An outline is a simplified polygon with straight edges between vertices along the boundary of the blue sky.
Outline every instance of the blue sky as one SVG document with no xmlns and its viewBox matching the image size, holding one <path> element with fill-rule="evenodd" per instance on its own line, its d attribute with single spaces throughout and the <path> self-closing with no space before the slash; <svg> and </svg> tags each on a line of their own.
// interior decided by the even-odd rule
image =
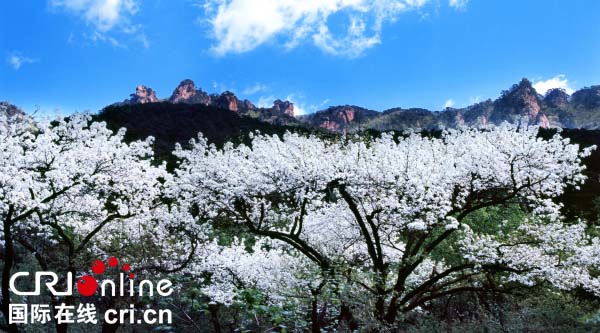
<svg viewBox="0 0 600 333">
<path fill-rule="evenodd" d="M 289 98 L 304 112 L 312 112 L 330 105 L 353 104 L 379 110 L 398 106 L 442 109 L 445 105 L 464 106 L 478 100 L 493 98 L 523 77 L 529 77 L 539 88 L 558 87 L 576 89 L 600 83 L 600 1 L 501 0 L 209 0 L 40 0 L 38 1 L 0 1 L 0 100 L 8 100 L 30 112 L 38 105 L 44 113 L 98 110 L 112 102 L 124 100 L 141 83 L 156 90 L 159 97 L 168 97 L 181 79 L 190 78 L 208 92 L 234 91 L 238 96 L 266 105 L 276 98 Z"/>
</svg>

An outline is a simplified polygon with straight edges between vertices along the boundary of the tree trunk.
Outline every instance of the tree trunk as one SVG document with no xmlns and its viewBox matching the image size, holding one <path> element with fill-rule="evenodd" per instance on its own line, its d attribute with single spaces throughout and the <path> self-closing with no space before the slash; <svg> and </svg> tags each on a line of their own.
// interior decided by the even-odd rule
<svg viewBox="0 0 600 333">
<path fill-rule="evenodd" d="M 321 332 L 319 322 L 318 304 L 316 298 L 312 300 L 311 305 L 311 331 L 314 333 L 319 333 Z"/>
<path fill-rule="evenodd" d="M 9 282 L 11 270 L 14 264 L 14 246 L 11 233 L 12 221 L 12 217 L 14 210 L 13 206 L 11 205 L 4 220 L 3 225 L 4 230 L 5 252 L 4 265 L 2 275 L 2 281 L 1 286 L 2 298 L 1 307 L 7 326 L 8 333 L 18 332 L 16 324 L 9 324 L 10 310 L 9 312 L 10 297 Z"/>
<path fill-rule="evenodd" d="M 383 321 L 386 314 L 385 307 L 385 296 L 383 295 L 378 295 L 376 297 L 374 313 L 376 319 L 380 321 Z"/>
<path fill-rule="evenodd" d="M 384 318 L 385 322 L 389 324 L 393 324 L 396 320 L 396 318 L 398 314 L 399 307 L 397 303 L 397 299 L 393 297 L 388 307 L 388 310 Z"/>
<path fill-rule="evenodd" d="M 213 325 L 213 329 L 215 333 L 221 333 L 221 328 L 220 323 L 218 317 L 218 305 L 210 304 L 209 307 L 209 311 L 211 315 L 210 321 L 211 321 Z"/>
<path fill-rule="evenodd" d="M 353 316 L 351 309 L 348 305 L 342 303 L 340 311 L 339 320 L 340 322 L 343 321 L 347 322 L 348 328 L 352 331 L 356 331 L 359 327 L 359 326 L 357 322 Z"/>
</svg>

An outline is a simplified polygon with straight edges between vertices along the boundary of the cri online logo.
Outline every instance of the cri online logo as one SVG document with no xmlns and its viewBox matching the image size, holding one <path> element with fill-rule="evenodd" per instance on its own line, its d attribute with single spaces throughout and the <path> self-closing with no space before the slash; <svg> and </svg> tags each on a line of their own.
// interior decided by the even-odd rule
<svg viewBox="0 0 600 333">
<path fill-rule="evenodd" d="M 55 296 L 72 296 L 73 279 L 71 271 L 67 273 L 67 291 L 57 291 L 54 287 L 58 283 L 59 279 L 56 273 L 46 271 L 35 273 L 35 290 L 31 291 L 21 291 L 16 288 L 15 284 L 17 279 L 22 276 L 29 276 L 29 272 L 19 272 L 12 275 L 9 281 L 10 288 L 16 295 L 27 296 L 36 296 L 40 295 L 41 284 L 45 284 L 48 290 Z M 103 279 L 100 285 L 101 296 L 108 294 L 115 296 L 135 296 L 135 290 L 134 275 L 131 271 L 131 266 L 126 263 L 121 266 L 122 272 L 119 273 L 118 285 L 112 279 Z M 169 296 L 172 292 L 172 284 L 168 279 L 163 279 L 157 282 L 156 289 L 152 281 L 148 280 L 142 280 L 138 285 L 139 296 L 144 296 L 144 287 L 146 287 L 146 292 L 149 296 L 153 296 L 155 290 L 161 296 Z M 77 279 L 76 284 L 79 294 L 86 297 L 96 294 L 99 284 L 97 280 L 94 276 L 87 274 Z M 91 267 L 92 272 L 96 275 L 100 276 L 105 273 L 106 266 L 103 260 L 95 260 Z M 109 267 L 116 268 L 119 264 L 118 258 L 110 257 L 107 262 Z M 50 277 L 49 281 L 42 278 L 44 277 Z M 124 275 L 127 274 L 128 280 Z"/>
<path fill-rule="evenodd" d="M 98 283 L 96 279 L 91 275 L 85 275 L 77 279 L 77 289 L 79 293 L 83 296 L 91 296 L 96 293 L 98 287 Z M 94 274 L 98 275 L 102 275 L 105 271 L 106 268 L 105 263 L 101 260 L 96 260 L 92 265 L 91 269 Z M 115 257 L 110 257 L 108 260 L 108 266 L 113 267 L 113 268 L 118 266 L 118 259 Z M 123 272 L 129 272 L 130 270 L 131 268 L 129 264 L 124 264 L 122 267 Z M 135 278 L 133 273 L 129 273 L 129 278 L 131 279 Z"/>
</svg>

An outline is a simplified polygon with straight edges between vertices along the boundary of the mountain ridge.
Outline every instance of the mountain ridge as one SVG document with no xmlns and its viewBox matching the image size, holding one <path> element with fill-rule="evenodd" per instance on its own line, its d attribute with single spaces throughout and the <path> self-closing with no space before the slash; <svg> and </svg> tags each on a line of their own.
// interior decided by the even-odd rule
<svg viewBox="0 0 600 333">
<path fill-rule="evenodd" d="M 369 109 L 354 105 L 336 105 L 307 115 L 295 115 L 294 102 L 276 99 L 271 107 L 258 107 L 248 99 L 241 100 L 231 91 L 210 94 L 197 87 L 191 79 L 185 79 L 176 87 L 170 97 L 159 100 L 152 89 L 142 85 L 138 86 L 130 98 L 111 105 L 127 105 L 162 102 L 174 104 L 199 104 L 220 108 L 273 124 L 282 125 L 296 125 L 321 128 L 333 132 L 349 132 L 367 129 L 382 130 L 405 130 L 411 128 L 433 130 L 465 126 L 476 127 L 505 122 L 538 125 L 544 128 L 564 127 L 569 128 L 600 129 L 600 85 L 586 87 L 576 91 L 570 96 L 565 90 L 558 88 L 548 90 L 545 95 L 538 94 L 529 79 L 523 78 L 520 82 L 501 92 L 500 96 L 494 100 L 490 99 L 460 108 L 447 108 L 443 110 L 431 110 L 423 108 L 407 108 L 397 107 L 379 111 Z"/>
</svg>

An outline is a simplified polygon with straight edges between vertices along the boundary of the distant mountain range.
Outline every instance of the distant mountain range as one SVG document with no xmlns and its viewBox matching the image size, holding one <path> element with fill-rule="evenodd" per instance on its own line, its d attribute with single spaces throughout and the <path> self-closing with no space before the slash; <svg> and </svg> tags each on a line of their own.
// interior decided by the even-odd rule
<svg viewBox="0 0 600 333">
<path fill-rule="evenodd" d="M 561 127 L 566 128 L 600 129 L 600 85 L 583 88 L 569 95 L 562 89 L 551 89 L 543 96 L 537 93 L 529 80 L 524 79 L 501 93 L 500 97 L 494 100 L 489 99 L 463 108 L 447 108 L 441 111 L 434 111 L 421 108 L 393 108 L 379 112 L 353 105 L 339 105 L 306 115 L 295 115 L 293 102 L 276 99 L 271 107 L 258 107 L 248 99 L 240 100 L 232 91 L 226 91 L 220 94 L 210 94 L 197 87 L 192 80 L 186 79 L 179 84 L 168 98 L 159 99 L 153 89 L 140 85 L 127 100 L 109 105 L 111 109 L 128 106 L 157 103 L 164 104 L 161 108 L 169 108 L 169 105 L 181 105 L 178 109 L 185 106 L 201 105 L 229 111 L 243 118 L 249 118 L 275 125 L 282 125 L 320 129 L 341 133 L 370 129 L 380 131 L 415 129 L 434 130 L 464 126 L 477 127 L 488 124 L 498 124 L 503 122 L 532 124 L 547 128 Z M 0 113 L 11 115 L 23 113 L 19 108 L 7 102 L 0 102 Z"/>
<path fill-rule="evenodd" d="M 113 104 L 112 106 L 132 105 L 163 102 L 174 104 L 184 104 L 193 105 L 197 104 L 216 107 L 238 113 L 240 115 L 258 119 L 269 123 L 282 125 L 296 123 L 297 121 L 294 115 L 294 104 L 288 101 L 275 100 L 272 107 L 268 108 L 258 108 L 250 101 L 246 99 L 242 100 L 238 99 L 233 92 L 227 91 L 220 94 L 209 94 L 201 89 L 196 87 L 192 80 L 187 79 L 182 81 L 175 89 L 169 98 L 163 99 L 157 98 L 155 91 L 152 89 L 143 85 L 137 86 L 135 93 L 131 94 L 129 99 Z"/>
<path fill-rule="evenodd" d="M 488 124 L 498 124 L 503 122 L 536 124 L 546 128 L 558 127 L 571 128 L 596 129 L 600 128 L 600 85 L 583 88 L 569 95 L 562 89 L 551 89 L 543 96 L 537 93 L 529 80 L 524 78 L 517 84 L 502 92 L 500 97 L 495 100 L 490 99 L 462 108 L 447 108 L 442 111 L 434 111 L 421 108 L 393 108 L 380 112 L 352 105 L 332 106 L 326 109 L 307 115 L 294 115 L 294 104 L 288 101 L 275 100 L 270 108 L 260 108 L 247 99 L 239 100 L 233 92 L 227 91 L 220 94 L 210 94 L 196 87 L 192 80 L 186 79 L 177 86 L 169 98 L 160 100 L 151 88 L 141 85 L 136 88 L 136 92 L 124 101 L 112 105 L 117 106 L 164 102 L 175 104 L 199 104 L 223 109 L 235 112 L 241 116 L 254 118 L 270 124 L 314 127 L 336 132 L 344 132 L 371 129 L 380 131 L 393 130 L 404 130 L 410 128 L 431 129 L 454 128 L 461 126 L 477 127 Z"/>
<path fill-rule="evenodd" d="M 143 85 L 138 86 L 130 98 L 106 107 L 112 109 L 128 106 L 157 103 L 165 104 L 161 109 L 167 108 L 171 105 L 182 105 L 176 108 L 194 105 L 201 105 L 232 112 L 244 118 L 251 118 L 274 125 L 282 125 L 313 128 L 342 133 L 369 129 L 380 131 L 415 129 L 434 130 L 464 126 L 477 127 L 488 124 L 498 124 L 503 122 L 535 124 L 545 128 L 561 127 L 566 128 L 600 129 L 600 85 L 583 88 L 570 95 L 561 89 L 551 89 L 543 96 L 537 93 L 529 80 L 525 78 L 502 93 L 495 101 L 490 99 L 462 108 L 447 108 L 441 111 L 434 111 L 421 108 L 393 108 L 379 112 L 353 105 L 332 106 L 324 110 L 305 115 L 296 115 L 293 102 L 276 99 L 271 107 L 258 107 L 248 99 L 240 100 L 233 92 L 227 91 L 220 94 L 210 94 L 195 86 L 194 81 L 187 79 L 182 81 L 168 98 L 159 99 L 154 90 Z M 0 102 L 0 111 L 9 114 L 22 113 L 18 108 L 6 102 Z"/>
</svg>

